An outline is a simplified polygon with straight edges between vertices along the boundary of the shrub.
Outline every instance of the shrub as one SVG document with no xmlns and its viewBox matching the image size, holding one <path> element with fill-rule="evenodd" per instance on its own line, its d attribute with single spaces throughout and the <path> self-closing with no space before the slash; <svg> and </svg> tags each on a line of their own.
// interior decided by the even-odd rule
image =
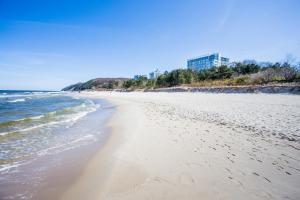
<svg viewBox="0 0 300 200">
<path fill-rule="evenodd" d="M 247 74 L 256 73 L 261 69 L 259 65 L 255 64 L 249 64 L 237 63 L 237 65 L 231 69 L 233 70 L 233 71 L 237 73 L 237 75 L 242 75 Z"/>
<path fill-rule="evenodd" d="M 130 80 L 124 81 L 123 86 L 123 87 L 127 89 L 132 87 L 134 84 L 134 82 L 131 78 Z"/>
<path fill-rule="evenodd" d="M 292 67 L 286 66 L 283 65 L 283 66 L 279 68 L 279 72 L 278 73 L 287 81 L 291 81 L 295 79 L 297 75 L 297 73 L 296 69 Z"/>
<path fill-rule="evenodd" d="M 295 80 L 300 80 L 300 73 L 299 71 L 296 75 Z"/>
<path fill-rule="evenodd" d="M 287 63 L 279 64 L 281 63 L 276 63 L 267 67 L 262 68 L 256 64 L 249 64 L 237 63 L 236 67 L 229 67 L 225 66 L 215 67 L 207 69 L 203 69 L 198 71 L 194 71 L 190 69 L 179 69 L 173 70 L 169 72 L 166 71 L 155 80 L 148 80 L 147 77 L 143 76 L 136 80 L 129 80 L 124 82 L 123 85 L 124 88 L 141 88 L 166 87 L 175 86 L 184 84 L 201 85 L 241 85 L 254 83 L 255 84 L 261 84 L 266 83 L 272 81 L 289 81 L 300 80 L 300 75 L 298 71 L 289 64 Z"/>
<path fill-rule="evenodd" d="M 255 74 L 251 74 L 250 78 L 250 82 L 253 84 L 262 84 L 266 82 L 265 77 L 264 79 L 261 73 L 257 73 Z"/>
<path fill-rule="evenodd" d="M 155 80 L 148 80 L 146 84 L 146 87 L 149 88 L 153 88 L 155 85 Z"/>
<path fill-rule="evenodd" d="M 159 76 L 158 77 L 156 81 L 156 86 L 159 87 L 166 87 L 167 85 L 166 76 L 167 78 L 168 74 L 166 71 L 165 73 Z"/>
<path fill-rule="evenodd" d="M 236 77 L 233 79 L 233 83 L 236 85 L 244 85 L 248 83 L 249 83 L 250 77 L 248 76 L 238 76 L 240 77 Z"/>
<path fill-rule="evenodd" d="M 283 64 L 282 66 L 273 66 L 268 68 L 262 69 L 264 70 L 256 74 L 253 74 L 252 77 L 254 79 L 262 79 L 266 82 L 273 81 L 292 81 L 296 79 L 297 73 L 296 69 L 293 69 L 295 68 Z"/>
</svg>

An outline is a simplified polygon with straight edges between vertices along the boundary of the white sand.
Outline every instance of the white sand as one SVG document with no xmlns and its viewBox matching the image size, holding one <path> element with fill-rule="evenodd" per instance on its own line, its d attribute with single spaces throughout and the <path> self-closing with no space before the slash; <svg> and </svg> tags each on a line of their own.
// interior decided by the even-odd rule
<svg viewBox="0 0 300 200">
<path fill-rule="evenodd" d="M 83 199 L 87 200 L 104 199 L 237 199 L 300 199 L 300 96 L 293 95 L 241 94 L 170 93 L 124 93 L 95 92 L 80 94 L 90 96 L 99 97 L 107 99 L 117 106 L 117 110 L 109 124 L 112 129 L 111 136 L 105 145 L 88 164 L 82 175 L 63 196 L 62 199 Z"/>
</svg>

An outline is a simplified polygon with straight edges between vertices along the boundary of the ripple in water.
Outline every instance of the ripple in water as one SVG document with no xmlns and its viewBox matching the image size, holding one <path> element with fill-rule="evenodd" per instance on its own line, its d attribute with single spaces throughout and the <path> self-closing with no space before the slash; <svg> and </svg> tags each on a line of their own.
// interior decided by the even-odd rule
<svg viewBox="0 0 300 200">
<path fill-rule="evenodd" d="M 95 139 L 93 135 L 84 135 L 79 131 L 75 133 L 66 131 L 69 127 L 71 127 L 81 118 L 97 109 L 99 105 L 94 103 L 90 100 L 72 97 L 60 92 L 44 92 L 22 91 L 8 91 L 0 92 L 0 145 L 1 149 L 0 154 L 0 173 L 8 172 L 11 167 L 14 167 L 26 162 L 31 159 L 48 154 L 66 150 L 75 147 L 85 141 L 92 141 Z"/>
</svg>

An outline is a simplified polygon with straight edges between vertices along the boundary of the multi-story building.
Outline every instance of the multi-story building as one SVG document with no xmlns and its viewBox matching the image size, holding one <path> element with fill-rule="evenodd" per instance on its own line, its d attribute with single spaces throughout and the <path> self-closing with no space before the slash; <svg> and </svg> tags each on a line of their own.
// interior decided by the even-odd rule
<svg viewBox="0 0 300 200">
<path fill-rule="evenodd" d="M 147 77 L 146 75 L 134 75 L 133 79 L 136 80 L 138 80 L 144 77 L 148 78 Z"/>
<path fill-rule="evenodd" d="M 212 53 L 214 54 L 209 54 L 198 57 L 192 59 L 188 59 L 187 61 L 187 65 L 188 69 L 198 70 L 205 69 L 213 67 L 216 67 L 229 64 L 229 58 L 222 57 L 219 53 Z"/>
<path fill-rule="evenodd" d="M 154 71 L 149 73 L 149 79 L 154 80 L 152 79 L 156 79 L 160 74 L 161 76 L 161 72 L 157 69 Z"/>
</svg>

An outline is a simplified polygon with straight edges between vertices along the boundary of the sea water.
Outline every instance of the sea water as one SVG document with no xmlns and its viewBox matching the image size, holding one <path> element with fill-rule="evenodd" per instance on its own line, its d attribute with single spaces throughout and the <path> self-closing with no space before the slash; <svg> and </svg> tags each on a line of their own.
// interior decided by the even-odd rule
<svg viewBox="0 0 300 200">
<path fill-rule="evenodd" d="M 51 168 L 58 165 L 58 158 L 62 162 L 67 159 L 63 152 L 69 151 L 97 141 L 100 137 L 101 133 L 100 128 L 104 125 L 100 123 L 101 113 L 98 111 L 106 104 L 95 100 L 80 97 L 63 92 L 33 91 L 10 91 L 0 90 L 0 187 L 0 197 L 4 199 L 20 199 L 25 198 L 31 199 L 32 195 L 32 191 L 31 185 L 41 185 L 41 174 L 47 173 L 47 168 Z M 80 156 L 74 156 L 74 163 L 78 160 Z M 20 184 L 29 186 L 18 189 Z M 79 160 L 77 165 L 81 165 Z"/>
</svg>

